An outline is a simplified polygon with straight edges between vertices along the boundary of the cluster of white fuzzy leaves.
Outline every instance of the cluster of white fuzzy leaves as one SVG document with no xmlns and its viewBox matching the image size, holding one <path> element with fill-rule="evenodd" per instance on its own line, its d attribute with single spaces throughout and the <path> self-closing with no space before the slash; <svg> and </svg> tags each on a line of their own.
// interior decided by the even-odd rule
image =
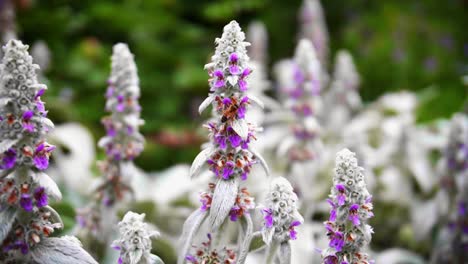
<svg viewBox="0 0 468 264">
<path fill-rule="evenodd" d="M 304 219 L 298 211 L 296 204 L 298 199 L 289 181 L 282 177 L 278 177 L 273 180 L 269 191 L 267 195 L 265 204 L 263 207 L 264 221 L 264 225 L 262 228 L 262 237 L 265 243 L 270 244 L 273 240 L 281 243 L 289 241 L 291 239 L 296 239 L 296 234 L 295 227 L 303 223 Z"/>
<path fill-rule="evenodd" d="M 138 214 L 130 211 L 126 213 L 122 221 L 118 223 L 120 237 L 111 244 L 113 248 L 120 251 L 120 257 L 118 263 L 121 264 L 150 264 L 163 263 L 157 256 L 151 254 L 152 245 L 151 247 L 151 238 L 159 237 L 159 232 L 155 231 L 150 231 L 150 226 L 144 222 L 145 214 Z"/>
<path fill-rule="evenodd" d="M 359 166 L 355 154 L 347 149 L 344 149 L 337 153 L 336 160 L 335 174 L 333 179 L 334 185 L 331 190 L 329 202 L 332 207 L 330 214 L 330 219 L 325 224 L 330 242 L 328 248 L 321 253 L 325 263 L 334 263 L 335 259 L 339 263 L 368 263 L 368 256 L 361 250 L 370 243 L 373 230 L 367 223 L 367 219 L 373 216 L 371 196 L 366 188 L 363 168 Z"/>
</svg>

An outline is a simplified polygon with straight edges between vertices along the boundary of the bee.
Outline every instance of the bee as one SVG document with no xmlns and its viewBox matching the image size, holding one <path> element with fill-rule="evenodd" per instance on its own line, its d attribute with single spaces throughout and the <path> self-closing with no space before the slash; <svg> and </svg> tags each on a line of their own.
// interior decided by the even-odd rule
<svg viewBox="0 0 468 264">
<path fill-rule="evenodd" d="M 237 111 L 239 107 L 235 98 L 230 99 L 232 100 L 229 106 L 223 111 L 223 115 L 221 121 L 223 123 L 224 123 L 229 119 L 233 118 L 237 113 Z"/>
</svg>

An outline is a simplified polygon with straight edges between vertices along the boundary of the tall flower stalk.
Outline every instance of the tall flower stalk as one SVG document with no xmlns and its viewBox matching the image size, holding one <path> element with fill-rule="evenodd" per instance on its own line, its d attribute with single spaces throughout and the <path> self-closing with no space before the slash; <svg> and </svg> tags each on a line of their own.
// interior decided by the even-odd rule
<svg viewBox="0 0 468 264">
<path fill-rule="evenodd" d="M 111 247 L 120 252 L 118 262 L 118 264 L 163 264 L 163 261 L 158 256 L 151 254 L 151 238 L 155 238 L 159 236 L 159 232 L 152 230 L 148 224 L 144 222 L 145 214 L 138 214 L 130 211 L 126 213 L 122 220 L 118 225 L 119 229 L 119 238 L 113 242 Z"/>
<path fill-rule="evenodd" d="M 4 263 L 97 263 L 81 247 L 80 243 L 76 238 L 66 237 L 56 238 L 49 237 L 55 230 L 64 227 L 60 217 L 55 210 L 48 205 L 49 200 L 61 200 L 61 193 L 56 184 L 44 171 L 48 168 L 50 156 L 55 147 L 46 142 L 46 136 L 53 127 L 52 121 L 47 118 L 47 112 L 41 98 L 47 87 L 39 83 L 36 75 L 37 65 L 33 63 L 32 58 L 28 53 L 28 47 L 17 40 L 11 40 L 3 47 L 4 55 L 0 69 L 0 224 L 0 241 L 1 247 L 0 260 Z"/>
<path fill-rule="evenodd" d="M 323 9 L 321 5 L 320 0 L 304 0 L 299 12 L 299 18 L 300 26 L 299 39 L 307 39 L 311 41 L 317 53 L 317 57 L 325 68 L 328 64 L 329 52 L 329 36 L 324 14 Z"/>
<path fill-rule="evenodd" d="M 107 99 L 105 109 L 111 114 L 101 119 L 106 131 L 106 136 L 100 139 L 98 145 L 105 150 L 106 159 L 99 164 L 103 177 L 96 190 L 96 200 L 88 207 L 80 210 L 78 214 L 78 221 L 83 228 L 101 240 L 108 240 L 110 227 L 116 220 L 115 209 L 118 203 L 133 192 L 130 183 L 133 166 L 133 160 L 143 151 L 144 138 L 139 132 L 139 127 L 143 122 L 140 118 L 141 107 L 138 102 L 140 94 L 139 81 L 133 55 L 126 44 L 120 43 L 114 46 L 111 61 L 112 72 L 108 82 L 107 91 L 105 95 Z"/>
<path fill-rule="evenodd" d="M 333 178 L 334 185 L 331 190 L 330 199 L 327 200 L 331 207 L 329 220 L 324 223 L 326 228 L 329 239 L 329 243 L 328 248 L 322 251 L 323 263 L 328 264 L 340 263 L 343 264 L 354 264 L 369 263 L 368 256 L 363 250 L 370 242 L 373 231 L 371 226 L 367 224 L 368 219 L 373 217 L 373 212 L 372 197 L 366 188 L 363 168 L 359 166 L 355 154 L 347 149 L 344 149 L 337 153 L 335 167 L 335 174 Z"/>
<path fill-rule="evenodd" d="M 464 263 L 468 261 L 468 194 L 466 190 L 468 189 L 468 118 L 466 114 L 459 113 L 454 115 L 451 121 L 448 143 L 444 151 L 442 170 L 444 174 L 442 177 L 442 186 L 449 195 L 450 199 L 448 221 L 445 221 L 446 226 L 440 234 L 439 243 L 433 253 L 431 263 Z"/>
<path fill-rule="evenodd" d="M 290 240 L 295 240 L 297 237 L 297 231 L 294 229 L 305 221 L 296 208 L 297 196 L 293 191 L 291 184 L 284 177 L 278 177 L 273 180 L 270 190 L 267 195 L 266 202 L 262 209 L 262 212 L 264 216 L 264 224 L 261 232 L 263 240 L 267 246 L 265 261 L 266 264 L 274 263 L 277 258 L 281 264 L 287 264 L 291 263 L 291 249 Z"/>
<path fill-rule="evenodd" d="M 249 87 L 248 77 L 252 71 L 250 67 L 246 49 L 249 43 L 245 41 L 245 36 L 237 22 L 233 21 L 224 27 L 222 37 L 216 39 L 216 50 L 211 62 L 205 66 L 209 74 L 210 93 L 203 103 L 199 106 L 199 113 L 203 112 L 209 105 L 213 106 L 213 118 L 205 125 L 209 132 L 210 143 L 199 153 L 193 162 L 190 172 L 191 177 L 197 176 L 205 165 L 214 173 L 214 183 L 210 183 L 208 191 L 201 194 L 202 206 L 186 220 L 181 240 L 184 242 L 179 257 L 178 263 L 198 261 L 192 259 L 189 251 L 195 236 L 203 222 L 208 219 L 211 231 L 215 235 L 213 243 L 210 242 L 210 247 L 216 248 L 218 242 L 215 237 L 220 237 L 221 226 L 228 221 L 240 221 L 243 232 L 235 255 L 236 263 L 243 264 L 249 247 L 253 229 L 252 221 L 249 212 L 254 206 L 254 200 L 249 194 L 246 188 L 241 186 L 241 182 L 247 179 L 254 164 L 259 162 L 265 169 L 268 175 L 268 169 L 263 159 L 250 144 L 255 138 L 257 127 L 246 121 L 245 116 L 250 104 L 254 103 L 262 105 L 255 97 L 248 93 Z"/>
</svg>

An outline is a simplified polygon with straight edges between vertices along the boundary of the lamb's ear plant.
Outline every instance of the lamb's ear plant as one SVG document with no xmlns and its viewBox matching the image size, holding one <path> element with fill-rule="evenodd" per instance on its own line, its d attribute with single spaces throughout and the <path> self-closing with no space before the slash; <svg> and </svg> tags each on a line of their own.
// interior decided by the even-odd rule
<svg viewBox="0 0 468 264">
<path fill-rule="evenodd" d="M 107 133 L 97 144 L 106 151 L 106 159 L 98 163 L 103 175 L 94 193 L 96 199 L 86 208 L 79 210 L 78 215 L 78 221 L 81 227 L 95 238 L 106 244 L 110 238 L 112 227 L 117 222 L 116 211 L 124 199 L 132 197 L 133 191 L 130 184 L 133 161 L 143 150 L 144 138 L 139 132 L 139 127 L 143 122 L 140 118 L 141 107 L 138 102 L 140 94 L 139 81 L 133 55 L 126 44 L 120 43 L 114 46 L 111 61 L 112 72 L 108 82 L 108 88 L 105 96 L 107 100 L 105 110 L 111 114 L 101 119 Z"/>
<path fill-rule="evenodd" d="M 468 245 L 468 181 L 468 116 L 463 113 L 457 113 L 452 118 L 450 125 L 449 138 L 443 154 L 442 165 L 442 185 L 443 191 L 448 192 L 450 199 L 448 220 L 442 222 L 445 226 L 440 233 L 437 243 L 432 254 L 431 263 L 466 263 L 468 260 L 468 255 L 467 251 Z"/>
<path fill-rule="evenodd" d="M 299 12 L 299 22 L 300 24 L 299 39 L 307 39 L 312 42 L 315 49 L 317 53 L 317 57 L 325 68 L 328 64 L 329 54 L 329 36 L 324 14 L 322 6 L 319 0 L 304 0 Z M 323 72 L 324 74 L 327 72 Z"/>
<path fill-rule="evenodd" d="M 152 230 L 150 226 L 146 223 L 144 221 L 145 214 L 138 214 L 130 211 L 126 213 L 122 220 L 118 223 L 119 231 L 119 238 L 112 243 L 111 247 L 120 252 L 118 262 L 118 264 L 165 264 L 158 256 L 151 254 L 152 245 L 151 239 L 159 237 L 159 232 Z"/>
<path fill-rule="evenodd" d="M 279 177 L 272 180 L 271 187 L 267 195 L 265 204 L 262 208 L 262 212 L 264 216 L 264 223 L 261 232 L 262 238 L 267 246 L 265 261 L 266 264 L 274 263 L 287 264 L 291 263 L 291 249 L 290 240 L 295 240 L 297 237 L 297 231 L 294 229 L 305 221 L 298 211 L 296 204 L 298 198 L 288 180 L 282 177 Z"/>
<path fill-rule="evenodd" d="M 73 237 L 50 237 L 54 230 L 63 228 L 63 224 L 57 212 L 48 205 L 49 200 L 60 200 L 62 196 L 58 186 L 45 172 L 49 165 L 49 158 L 55 147 L 46 142 L 46 136 L 53 127 L 52 121 L 47 118 L 47 112 L 41 98 L 47 87 L 37 81 L 36 71 L 39 67 L 33 63 L 32 58 L 28 53 L 28 47 L 17 40 L 11 40 L 3 47 L 4 55 L 0 69 L 0 224 L 0 263 L 97 263 L 87 252 L 83 250 L 79 241 Z"/>
<path fill-rule="evenodd" d="M 372 227 L 367 224 L 368 219 L 373 217 L 373 212 L 372 197 L 366 188 L 366 184 L 364 180 L 364 172 L 363 168 L 359 166 L 355 154 L 347 149 L 344 149 L 336 154 L 335 173 L 333 179 L 333 186 L 331 190 L 330 199 L 327 200 L 331 207 L 329 220 L 324 223 L 329 239 L 329 243 L 328 248 L 322 250 L 322 255 L 323 263 L 328 264 L 340 263 L 341 264 L 347 264 L 370 263 L 369 257 L 365 252 L 365 247 L 369 245 L 373 231 Z"/>
<path fill-rule="evenodd" d="M 195 259 L 189 252 L 195 237 L 204 221 L 208 219 L 209 227 L 214 240 L 209 243 L 209 248 L 216 248 L 219 242 L 217 238 L 222 237 L 223 225 L 230 221 L 240 223 L 240 234 L 237 250 L 233 252 L 235 263 L 241 264 L 245 262 L 253 232 L 253 224 L 249 211 L 254 208 L 254 203 L 246 188 L 241 186 L 241 182 L 247 179 L 254 163 L 260 163 L 268 175 L 268 168 L 264 160 L 250 144 L 255 138 L 258 127 L 246 121 L 245 116 L 250 104 L 263 105 L 256 97 L 248 93 L 249 87 L 248 78 L 252 70 L 249 65 L 246 50 L 249 43 L 245 41 L 245 36 L 237 22 L 233 21 L 224 27 L 222 37 L 216 39 L 216 50 L 211 62 L 205 66 L 210 76 L 209 82 L 210 90 L 208 97 L 199 107 L 199 113 L 203 112 L 209 105 L 213 106 L 213 118 L 205 125 L 209 131 L 210 142 L 196 157 L 190 170 L 191 177 L 196 177 L 201 171 L 205 165 L 213 172 L 215 182 L 209 184 L 209 190 L 201 194 L 202 207 L 194 212 L 185 222 L 181 239 L 182 243 L 178 263 L 190 262 L 211 263 L 207 262 L 210 256 L 194 256 L 201 259 Z"/>
</svg>

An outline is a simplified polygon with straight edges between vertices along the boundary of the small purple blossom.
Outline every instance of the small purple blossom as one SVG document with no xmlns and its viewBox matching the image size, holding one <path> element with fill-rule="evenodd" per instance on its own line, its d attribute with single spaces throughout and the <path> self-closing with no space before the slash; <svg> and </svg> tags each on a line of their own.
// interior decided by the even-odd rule
<svg viewBox="0 0 468 264">
<path fill-rule="evenodd" d="M 271 209 L 267 208 L 265 210 L 264 208 L 262 212 L 264 213 L 265 226 L 268 228 L 271 228 L 273 225 L 273 213 Z"/>
<path fill-rule="evenodd" d="M 252 71 L 248 68 L 245 68 L 242 73 L 240 79 L 238 81 L 239 86 L 239 90 L 243 92 L 247 91 L 248 87 L 247 82 L 245 79 L 251 72 Z"/>
<path fill-rule="evenodd" d="M 349 211 L 349 215 L 348 219 L 356 226 L 360 224 L 360 221 L 358 213 L 359 206 L 358 204 L 354 204 L 350 207 Z"/>
<path fill-rule="evenodd" d="M 345 243 L 343 235 L 340 231 L 334 231 L 330 229 L 329 228 L 330 235 L 330 239 L 329 246 L 336 249 L 336 251 L 341 251 Z"/>
<path fill-rule="evenodd" d="M 33 208 L 33 204 L 32 202 L 31 195 L 26 193 L 21 195 L 20 202 L 21 207 L 26 211 L 30 212 Z"/>
<path fill-rule="evenodd" d="M 235 164 L 231 161 L 227 161 L 223 169 L 223 173 L 222 177 L 225 179 L 229 179 L 231 175 L 232 175 L 234 171 L 234 168 Z"/>
<path fill-rule="evenodd" d="M 118 103 L 116 107 L 117 112 L 123 112 L 125 108 L 124 101 L 124 96 L 122 95 L 118 95 L 117 97 L 117 101 Z"/>
<path fill-rule="evenodd" d="M 225 86 L 224 75 L 222 71 L 220 70 L 216 70 L 213 72 L 213 76 L 217 78 L 216 79 L 214 85 L 215 88 L 218 89 L 224 86 Z"/>
<path fill-rule="evenodd" d="M 290 224 L 289 231 L 290 238 L 293 240 L 296 240 L 297 238 L 297 230 L 296 232 L 295 227 L 300 225 L 301 223 L 302 222 L 295 220 L 297 221 L 294 221 Z"/>
<path fill-rule="evenodd" d="M 327 202 L 331 205 L 332 209 L 331 208 L 330 214 L 329 221 L 335 221 L 336 219 L 336 205 L 331 199 L 327 199 Z"/>
<path fill-rule="evenodd" d="M 36 200 L 36 204 L 39 208 L 47 205 L 48 203 L 48 197 L 45 191 L 44 187 L 38 187 L 34 192 L 34 199 Z"/>
<path fill-rule="evenodd" d="M 231 74 L 235 75 L 239 75 L 240 73 L 240 69 L 238 65 L 237 64 L 239 59 L 237 54 L 236 53 L 232 53 L 230 56 L 229 61 L 230 59 L 230 65 L 229 70 Z"/>
<path fill-rule="evenodd" d="M 338 199 L 338 205 L 341 206 L 345 204 L 346 197 L 345 194 L 346 189 L 344 185 L 340 184 L 337 184 L 336 187 L 339 193 L 337 197 Z"/>
<path fill-rule="evenodd" d="M 0 169 L 6 170 L 10 169 L 14 167 L 16 163 L 16 150 L 12 148 L 11 148 L 4 152 L 3 155 L 2 162 L 0 165 Z"/>
<path fill-rule="evenodd" d="M 232 147 L 238 147 L 241 143 L 242 139 L 239 135 L 235 134 L 229 136 L 229 140 L 231 143 Z"/>
<path fill-rule="evenodd" d="M 187 255 L 185 259 L 188 261 L 193 263 L 197 262 L 197 259 L 192 255 Z"/>
</svg>

